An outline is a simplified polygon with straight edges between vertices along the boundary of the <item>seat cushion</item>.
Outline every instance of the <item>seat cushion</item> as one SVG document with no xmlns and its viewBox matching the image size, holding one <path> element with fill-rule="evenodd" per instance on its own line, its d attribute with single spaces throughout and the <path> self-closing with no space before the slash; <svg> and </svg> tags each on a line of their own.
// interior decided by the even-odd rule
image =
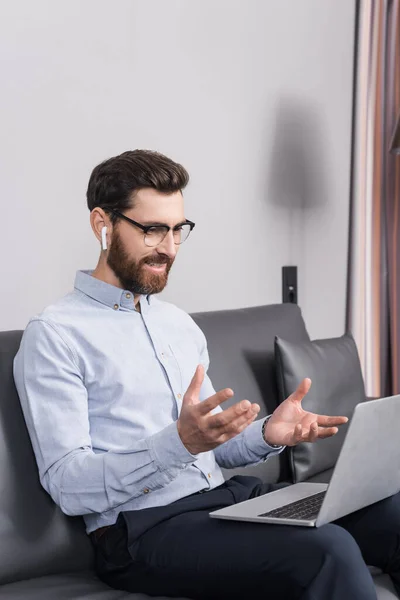
<svg viewBox="0 0 400 600">
<path fill-rule="evenodd" d="M 2 586 L 0 588 L 0 599 L 9 600 L 129 600 L 147 600 L 151 597 L 140 593 L 136 594 L 112 589 L 97 578 L 94 572 L 87 571 L 76 573 L 67 573 L 60 575 L 53 575 L 21 581 Z M 158 597 L 158 600 L 167 600 L 166 597 Z"/>
<path fill-rule="evenodd" d="M 392 582 L 389 576 L 385 574 L 382 574 L 374 576 L 374 581 L 376 589 L 377 595 L 377 600 L 398 600 L 398 597 L 396 593 Z"/>
<path fill-rule="evenodd" d="M 311 389 L 302 401 L 303 408 L 311 412 L 327 415 L 339 415 L 351 418 L 356 404 L 365 401 L 365 390 L 357 348 L 351 333 L 337 338 L 313 341 L 294 342 L 277 337 L 275 344 L 277 375 L 281 402 L 294 392 L 301 381 L 306 377 L 312 378 Z M 301 444 L 289 449 L 293 482 L 301 482 L 334 466 L 338 458 L 348 427 L 348 423 L 339 427 L 338 433 L 331 438 L 318 440 L 313 444 Z"/>
<path fill-rule="evenodd" d="M 0 587 L 0 599 L 9 600 L 129 600 L 150 600 L 149 596 L 142 594 L 130 593 L 112 589 L 100 581 L 92 571 L 68 574 L 47 576 L 18 582 L 6 585 Z M 392 583 L 388 575 L 378 574 L 374 576 L 378 600 L 396 600 L 397 596 Z M 155 600 L 169 600 L 165 597 L 156 597 Z"/>
</svg>

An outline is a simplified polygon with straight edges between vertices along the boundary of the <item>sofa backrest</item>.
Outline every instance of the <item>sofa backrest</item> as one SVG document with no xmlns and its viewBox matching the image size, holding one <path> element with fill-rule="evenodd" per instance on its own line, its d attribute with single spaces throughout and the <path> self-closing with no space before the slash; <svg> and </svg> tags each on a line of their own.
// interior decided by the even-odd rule
<svg viewBox="0 0 400 600">
<path fill-rule="evenodd" d="M 223 404 L 226 408 L 238 400 L 245 399 L 259 403 L 261 407 L 260 417 L 272 413 L 278 404 L 278 392 L 275 374 L 274 343 L 276 335 L 284 339 L 295 342 L 310 340 L 299 307 L 293 304 L 279 304 L 240 309 L 191 314 L 207 338 L 210 361 L 209 375 L 216 390 L 226 387 L 232 388 L 235 393 L 234 399 Z M 261 477 L 264 481 L 273 482 L 292 479 L 288 469 L 288 458 L 285 452 L 278 457 L 274 457 L 254 467 L 224 471 L 226 478 L 238 473 L 252 474 Z"/>
<path fill-rule="evenodd" d="M 89 568 L 93 560 L 93 554 L 90 541 L 86 534 L 82 518 L 66 517 L 40 485 L 36 463 L 13 379 L 13 359 L 19 347 L 22 331 L 0 332 L 0 526 L 0 584 L 13 581 L 54 573 L 58 573 Z"/>
</svg>

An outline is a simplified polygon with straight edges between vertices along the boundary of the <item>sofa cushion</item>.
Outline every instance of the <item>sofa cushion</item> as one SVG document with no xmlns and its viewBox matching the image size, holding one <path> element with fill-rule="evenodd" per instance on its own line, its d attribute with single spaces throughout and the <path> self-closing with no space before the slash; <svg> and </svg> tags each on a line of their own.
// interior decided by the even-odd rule
<svg viewBox="0 0 400 600">
<path fill-rule="evenodd" d="M 260 418 L 273 412 L 278 404 L 278 394 L 275 371 L 274 340 L 277 335 L 296 343 L 310 340 L 299 307 L 293 304 L 282 304 L 193 314 L 193 318 L 203 331 L 207 339 L 210 358 L 209 376 L 216 390 L 231 386 L 235 393 L 233 400 L 224 403 L 222 408 L 227 408 L 233 403 L 246 398 L 261 405 Z M 235 474 L 247 474 L 257 476 L 270 483 L 287 478 L 287 457 L 285 452 L 278 457 L 274 457 L 254 467 L 224 471 L 225 476 L 230 477 Z"/>
<path fill-rule="evenodd" d="M 93 572 L 82 572 L 57 575 L 51 575 L 8 584 L 0 587 L 0 599 L 9 600 L 125 600 L 150 600 L 150 596 L 140 593 L 131 593 L 112 589 L 100 581 Z M 389 576 L 381 573 L 380 569 L 374 569 L 373 574 L 378 600 L 396 600 L 397 596 Z M 155 600 L 169 600 L 165 597 L 151 597 Z"/>
<path fill-rule="evenodd" d="M 74 570 L 88 569 L 93 563 L 94 555 L 90 540 L 86 534 L 83 521 L 80 517 L 70 518 L 65 516 L 42 487 L 39 481 L 38 470 L 13 379 L 13 359 L 20 343 L 22 332 L 18 331 L 0 332 L 0 529 L 0 584 L 38 576 Z"/>
<path fill-rule="evenodd" d="M 365 392 L 360 363 L 355 342 L 350 333 L 338 338 L 313 341 L 295 342 L 277 337 L 275 342 L 276 364 L 281 402 L 292 393 L 293 393 L 303 378 L 308 377 L 312 380 L 311 388 L 301 404 L 305 410 L 321 414 L 351 416 L 357 403 L 365 401 Z M 319 440 L 313 444 L 304 443 L 289 449 L 293 482 L 303 481 L 334 466 L 338 456 L 348 428 L 347 424 L 341 426 L 338 433 L 329 439 Z"/>
<path fill-rule="evenodd" d="M 393 583 L 389 575 L 385 574 L 373 574 L 377 596 L 377 600 L 396 600 L 398 597 L 395 590 Z"/>
<path fill-rule="evenodd" d="M 0 597 L 9 600 L 146 600 L 151 598 L 143 593 L 131 593 L 113 589 L 99 580 L 94 572 L 86 571 L 84 572 L 45 576 L 13 583 L 0 587 Z M 156 597 L 155 600 L 167 600 L 166 597 Z"/>
</svg>

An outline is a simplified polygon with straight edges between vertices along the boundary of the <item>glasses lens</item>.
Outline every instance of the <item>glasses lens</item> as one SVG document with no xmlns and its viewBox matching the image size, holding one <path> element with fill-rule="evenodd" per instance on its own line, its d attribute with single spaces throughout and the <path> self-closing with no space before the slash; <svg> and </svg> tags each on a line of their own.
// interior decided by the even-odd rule
<svg viewBox="0 0 400 600">
<path fill-rule="evenodd" d="M 161 243 L 164 239 L 168 232 L 168 228 L 161 226 L 157 226 L 155 227 L 151 227 L 147 232 L 144 237 L 145 244 L 150 247 L 156 246 Z"/>
<path fill-rule="evenodd" d="M 191 227 L 190 224 L 186 223 L 179 226 L 179 229 L 174 230 L 174 240 L 176 244 L 180 244 L 184 242 L 188 237 L 191 231 Z"/>
<path fill-rule="evenodd" d="M 144 237 L 145 244 L 150 247 L 156 246 L 162 242 L 168 233 L 169 229 L 163 226 L 156 226 L 150 228 L 147 232 Z M 188 237 L 191 231 L 191 227 L 190 224 L 183 223 L 185 224 L 180 225 L 179 228 L 173 230 L 173 235 L 175 244 L 182 244 Z"/>
</svg>

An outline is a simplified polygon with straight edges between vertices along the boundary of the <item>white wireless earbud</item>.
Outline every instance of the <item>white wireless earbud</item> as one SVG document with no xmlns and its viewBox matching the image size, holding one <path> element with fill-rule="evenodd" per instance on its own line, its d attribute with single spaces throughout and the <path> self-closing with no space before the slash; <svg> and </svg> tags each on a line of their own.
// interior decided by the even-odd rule
<svg viewBox="0 0 400 600">
<path fill-rule="evenodd" d="M 107 241 L 106 236 L 107 228 L 108 227 L 104 226 L 101 231 L 102 248 L 103 250 L 107 250 Z"/>
</svg>

